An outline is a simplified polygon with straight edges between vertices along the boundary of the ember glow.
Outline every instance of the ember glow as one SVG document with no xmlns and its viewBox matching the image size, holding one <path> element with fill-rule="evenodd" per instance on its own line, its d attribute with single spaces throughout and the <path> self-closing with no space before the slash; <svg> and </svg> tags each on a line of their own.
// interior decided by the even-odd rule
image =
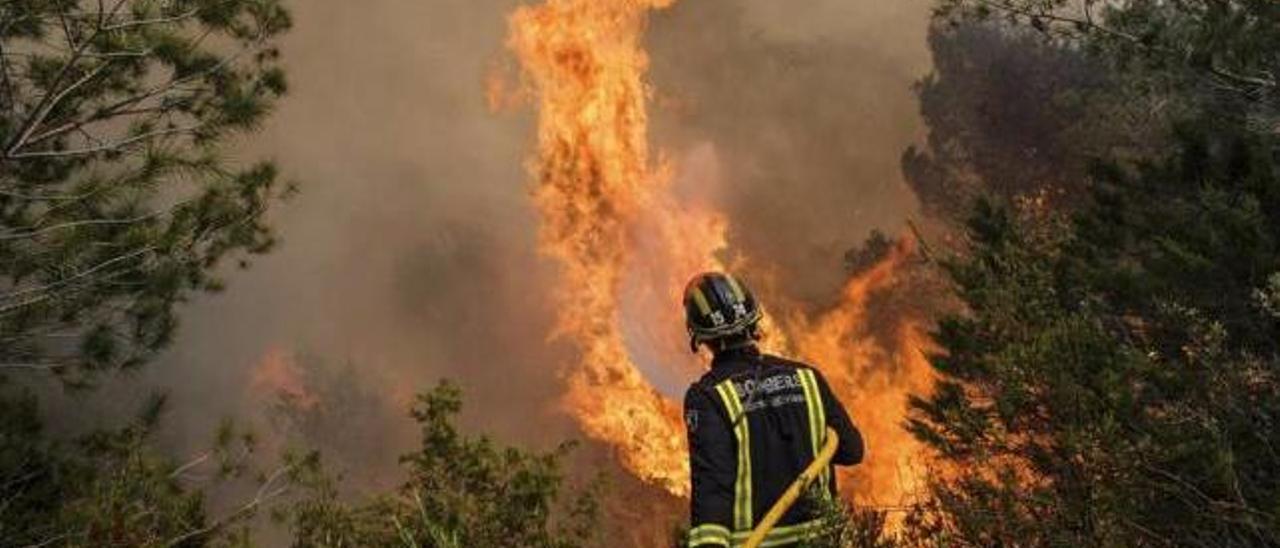
<svg viewBox="0 0 1280 548">
<path fill-rule="evenodd" d="M 293 356 L 277 347 L 267 351 L 253 368 L 249 382 L 251 392 L 265 399 L 282 399 L 303 410 L 314 408 L 319 402 L 318 398 L 309 390 L 304 382 L 299 368 Z"/>
<path fill-rule="evenodd" d="M 580 359 L 563 370 L 567 388 L 561 404 L 590 437 L 614 446 L 623 464 L 636 476 L 687 496 L 689 472 L 677 390 L 655 388 L 654 378 L 676 370 L 685 383 L 700 371 L 683 337 L 680 297 L 684 282 L 696 272 L 723 268 L 727 216 L 710 201 L 690 200 L 673 192 L 672 175 L 677 167 L 652 159 L 649 149 L 646 105 L 651 94 L 645 79 L 649 59 L 640 44 L 651 11 L 668 7 L 675 0 L 550 0 L 518 8 L 511 17 L 509 45 L 522 67 L 523 94 L 538 108 L 537 149 L 529 165 L 535 182 L 533 198 L 540 215 L 539 245 L 544 253 L 559 263 L 558 320 L 551 337 L 574 343 Z M 863 331 L 867 296 L 888 286 L 913 249 L 903 241 L 878 265 L 847 283 L 841 301 L 816 319 L 772 309 L 770 345 L 814 362 L 823 370 L 868 437 L 870 459 L 852 479 L 852 491 L 865 501 L 891 502 L 917 484 L 909 463 L 919 448 L 901 428 L 907 394 L 925 391 L 932 379 L 918 347 L 924 339 L 913 324 L 903 320 L 895 348 L 881 348 Z"/>
</svg>

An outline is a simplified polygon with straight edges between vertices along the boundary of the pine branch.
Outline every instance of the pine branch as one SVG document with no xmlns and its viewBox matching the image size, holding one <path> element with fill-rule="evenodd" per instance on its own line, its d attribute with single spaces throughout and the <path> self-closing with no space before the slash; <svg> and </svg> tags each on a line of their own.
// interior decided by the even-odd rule
<svg viewBox="0 0 1280 548">
<path fill-rule="evenodd" d="M 16 159 L 45 158 L 60 158 L 82 156 L 106 152 L 114 152 L 122 150 L 130 146 L 141 142 L 168 136 L 193 133 L 207 126 L 206 122 L 189 126 L 156 130 L 118 141 L 95 146 L 69 150 L 48 150 L 20 153 L 9 157 Z"/>
</svg>

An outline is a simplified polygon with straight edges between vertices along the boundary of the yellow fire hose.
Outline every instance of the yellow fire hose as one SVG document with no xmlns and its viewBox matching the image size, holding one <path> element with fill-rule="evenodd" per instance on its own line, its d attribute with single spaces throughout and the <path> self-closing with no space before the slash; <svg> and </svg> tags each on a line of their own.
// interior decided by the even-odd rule
<svg viewBox="0 0 1280 548">
<path fill-rule="evenodd" d="M 826 440 L 815 459 L 793 482 L 778 500 L 774 504 L 755 528 L 744 544 L 743 548 L 758 548 L 785 513 L 798 499 L 803 490 L 826 470 L 836 450 L 838 443 L 838 436 L 834 430 L 827 428 L 826 433 Z"/>
</svg>

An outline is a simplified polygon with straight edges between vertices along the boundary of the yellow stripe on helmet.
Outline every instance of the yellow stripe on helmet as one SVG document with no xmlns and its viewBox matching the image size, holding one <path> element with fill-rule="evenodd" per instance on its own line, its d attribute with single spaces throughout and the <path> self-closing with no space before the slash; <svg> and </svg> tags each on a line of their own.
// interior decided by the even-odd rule
<svg viewBox="0 0 1280 548">
<path fill-rule="evenodd" d="M 706 297 L 699 286 L 695 285 L 690 288 L 690 292 L 700 311 L 703 316 L 708 316 L 711 312 L 711 307 Z"/>
<path fill-rule="evenodd" d="M 733 276 L 726 274 L 725 277 L 727 280 L 738 303 L 745 303 L 746 301 L 745 294 L 742 288 Z"/>
</svg>

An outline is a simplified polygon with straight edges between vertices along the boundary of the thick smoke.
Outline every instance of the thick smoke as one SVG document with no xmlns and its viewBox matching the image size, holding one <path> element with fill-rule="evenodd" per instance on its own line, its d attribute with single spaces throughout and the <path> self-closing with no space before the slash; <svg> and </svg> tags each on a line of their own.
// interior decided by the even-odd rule
<svg viewBox="0 0 1280 548">
<path fill-rule="evenodd" d="M 293 91 L 261 135 L 239 153 L 247 159 L 269 154 L 301 185 L 301 193 L 276 212 L 283 245 L 245 271 L 229 271 L 225 294 L 198 298 L 186 308 L 180 336 L 172 350 L 142 374 L 143 385 L 165 388 L 174 398 L 164 440 L 178 452 L 200 448 L 223 417 L 262 417 L 265 398 L 252 390 L 255 367 L 272 352 L 303 353 L 307 362 L 354 368 L 356 378 L 387 395 L 388 416 L 404 421 L 365 449 L 394 469 L 395 457 L 414 443 L 412 426 L 402 412 L 410 395 L 445 377 L 458 379 L 466 391 L 465 424 L 509 440 L 544 447 L 577 433 L 571 422 L 554 409 L 561 387 L 556 373 L 572 349 L 548 340 L 554 265 L 535 252 L 536 225 L 525 166 L 533 139 L 529 110 L 493 114 L 485 103 L 485 79 L 503 63 L 510 0 L 379 0 L 368 2 L 295 2 L 296 27 L 284 46 Z M 785 295 L 817 305 L 829 302 L 843 281 L 842 256 L 876 227 L 895 233 L 916 206 L 897 168 L 900 154 L 921 132 L 910 84 L 927 70 L 928 0 L 782 3 L 771 0 L 685 0 L 653 17 L 648 40 L 655 90 L 654 149 L 676 160 L 690 158 L 721 180 L 730 215 L 731 246 L 765 277 L 785 282 Z"/>
<path fill-rule="evenodd" d="M 654 20 L 649 49 L 654 52 L 653 78 L 658 92 L 659 142 L 681 148 L 705 140 L 716 146 L 729 190 L 731 246 L 752 259 L 753 267 L 772 274 L 786 284 L 783 293 L 810 304 L 829 304 L 843 281 L 842 256 L 876 228 L 896 233 L 916 206 L 899 170 L 898 156 L 922 133 L 911 85 L 930 68 L 925 43 L 929 2 L 916 0 L 899 2 L 686 2 Z"/>
<path fill-rule="evenodd" d="M 180 406 L 226 413 L 242 410 L 247 372 L 272 348 L 299 349 L 332 362 L 349 362 L 391 393 L 419 391 L 444 376 L 460 380 L 466 391 L 470 425 L 532 442 L 537 439 L 525 426 L 530 418 L 548 427 L 558 424 L 546 404 L 556 395 L 555 364 L 564 356 L 544 342 L 551 315 L 545 298 L 549 268 L 536 257 L 523 166 L 530 131 L 527 116 L 491 116 L 484 102 L 484 76 L 501 49 L 506 31 L 505 14 L 514 3 L 472 0 L 443 2 L 297 3 L 297 28 L 285 44 L 294 91 L 250 152 L 272 154 L 303 189 L 278 217 L 285 244 L 245 273 L 234 273 L 230 292 L 193 305 L 176 352 L 157 368 L 171 384 Z M 382 449 L 390 466 L 402 442 Z M 571 435 L 560 428 L 547 437 Z"/>
</svg>

